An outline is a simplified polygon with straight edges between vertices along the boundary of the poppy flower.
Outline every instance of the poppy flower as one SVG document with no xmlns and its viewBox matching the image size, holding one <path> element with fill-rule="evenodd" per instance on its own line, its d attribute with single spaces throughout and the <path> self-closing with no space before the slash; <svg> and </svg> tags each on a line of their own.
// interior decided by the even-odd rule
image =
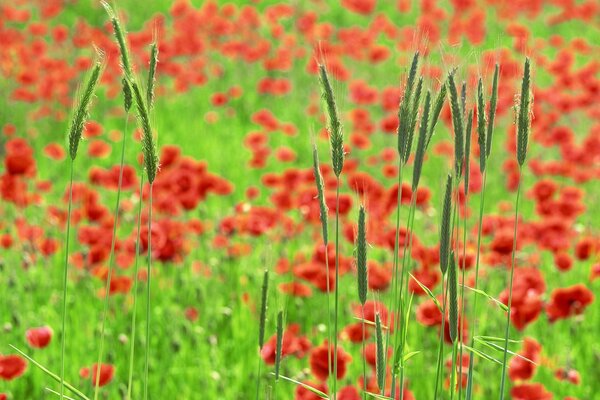
<svg viewBox="0 0 600 400">
<path fill-rule="evenodd" d="M 522 357 L 515 356 L 510 360 L 508 374 L 509 372 L 509 378 L 513 381 L 524 380 L 528 380 L 532 378 L 537 368 L 536 363 L 540 361 L 541 346 L 535 339 L 529 338 L 525 338 L 522 349 L 518 354 Z"/>
<path fill-rule="evenodd" d="M 587 287 L 582 284 L 577 284 L 571 287 L 555 289 L 552 293 L 550 302 L 546 305 L 546 309 L 550 322 L 553 322 L 559 319 L 567 319 L 569 316 L 582 314 L 587 306 L 594 300 L 594 295 Z"/>
<path fill-rule="evenodd" d="M 80 374 L 81 378 L 86 379 L 90 379 L 93 385 L 97 384 L 96 383 L 96 379 L 98 380 L 97 383 L 100 387 L 104 386 L 110 383 L 114 376 L 115 369 L 113 365 L 107 364 L 101 364 L 99 371 L 97 364 L 93 364 L 90 372 L 90 368 L 84 367 L 80 369 Z"/>
<path fill-rule="evenodd" d="M 27 368 L 27 361 L 19 355 L 0 355 L 0 379 L 9 381 L 15 379 L 23 375 Z"/>
<path fill-rule="evenodd" d="M 330 373 L 329 362 L 333 368 L 335 352 L 333 348 L 326 341 L 321 345 L 314 348 L 310 355 L 309 363 L 310 365 L 311 371 L 316 378 L 322 381 L 326 381 Z M 341 379 L 346 375 L 348 364 L 352 361 L 352 357 L 341 348 L 338 345 L 337 354 L 337 379 Z M 329 361 L 329 353 L 331 358 Z"/>
<path fill-rule="evenodd" d="M 525 383 L 513 387 L 510 392 L 513 400 L 552 400 L 553 396 L 552 393 L 548 392 L 544 386 L 540 383 Z"/>
<path fill-rule="evenodd" d="M 282 358 L 289 355 L 293 355 L 299 358 L 303 357 L 310 348 L 311 345 L 307 338 L 303 336 L 299 336 L 300 326 L 297 324 L 292 324 L 283 332 L 282 345 Z M 275 363 L 276 353 L 276 342 L 277 338 L 274 334 L 263 346 L 260 354 L 262 358 L 268 365 L 272 365 Z"/>
<path fill-rule="evenodd" d="M 303 386 L 297 385 L 295 392 L 294 400 L 321 400 L 321 397 L 316 394 Z M 303 381 L 302 383 L 310 387 L 318 390 L 326 394 L 328 393 L 328 389 L 325 382 L 320 383 L 316 383 L 308 381 Z"/>
<path fill-rule="evenodd" d="M 570 368 L 560 368 L 556 370 L 555 375 L 556 378 L 561 381 L 567 381 L 575 385 L 576 385 L 580 384 L 581 380 L 581 376 L 580 376 L 579 372 L 574 369 Z"/>
<path fill-rule="evenodd" d="M 27 341 L 31 347 L 36 348 L 43 348 L 47 346 L 50 342 L 53 336 L 53 332 L 51 328 L 47 326 L 42 326 L 44 327 L 31 328 L 26 331 L 26 337 Z"/>
</svg>

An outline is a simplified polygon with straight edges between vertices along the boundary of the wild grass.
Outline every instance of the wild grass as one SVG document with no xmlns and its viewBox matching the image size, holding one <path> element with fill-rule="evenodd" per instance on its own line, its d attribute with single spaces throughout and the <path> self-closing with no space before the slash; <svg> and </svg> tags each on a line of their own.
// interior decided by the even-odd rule
<svg viewBox="0 0 600 400">
<path fill-rule="evenodd" d="M 322 90 L 322 94 L 325 101 L 328 117 L 328 130 L 330 142 L 331 155 L 333 170 L 336 177 L 336 212 L 335 235 L 335 279 L 334 302 L 333 348 L 333 400 L 337 398 L 338 347 L 339 292 L 339 254 L 340 250 L 339 241 L 339 215 L 340 175 L 342 172 L 344 161 L 344 150 L 342 125 L 340 121 L 333 91 L 325 65 L 319 65 L 319 73 Z"/>
<path fill-rule="evenodd" d="M 69 257 L 70 234 L 73 196 L 74 163 L 77 155 L 78 146 L 81 139 L 84 126 L 89 116 L 89 110 L 103 67 L 103 62 L 100 60 L 93 66 L 86 84 L 76 106 L 68 133 L 69 151 L 70 156 L 69 177 L 69 196 L 67 216 L 67 224 L 65 246 L 65 257 L 63 273 L 62 303 L 61 344 L 60 395 L 61 399 L 64 398 L 65 378 L 65 359 L 66 337 L 67 301 L 67 288 Z"/>
<path fill-rule="evenodd" d="M 506 372 L 508 361 L 508 349 L 512 303 L 514 274 L 515 266 L 515 256 L 517 244 L 517 239 L 519 211 L 519 203 L 521 190 L 522 176 L 522 167 L 526 160 L 528 140 L 531 120 L 531 91 L 530 87 L 531 83 L 530 61 L 528 57 L 524 64 L 524 69 L 521 88 L 520 101 L 517 107 L 518 114 L 517 127 L 517 158 L 519 166 L 518 184 L 515 205 L 513 240 L 511 259 L 510 274 L 508 288 L 509 288 L 508 309 L 505 327 L 502 372 L 500 384 L 500 392 L 499 399 L 503 400 L 505 396 L 504 391 L 506 380 Z"/>
</svg>

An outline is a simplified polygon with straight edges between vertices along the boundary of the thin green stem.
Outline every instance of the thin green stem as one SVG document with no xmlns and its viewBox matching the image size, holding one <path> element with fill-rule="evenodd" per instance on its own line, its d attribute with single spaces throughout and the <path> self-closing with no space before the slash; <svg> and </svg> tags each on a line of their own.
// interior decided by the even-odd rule
<svg viewBox="0 0 600 400">
<path fill-rule="evenodd" d="M 146 341 L 145 364 L 144 389 L 144 400 L 148 400 L 148 388 L 149 366 L 150 338 L 150 320 L 151 308 L 150 304 L 151 300 L 150 292 L 151 288 L 151 259 L 152 255 L 151 250 L 151 239 L 152 217 L 152 202 L 153 184 L 150 182 L 149 189 L 148 218 L 147 260 L 147 293 L 146 316 Z"/>
<path fill-rule="evenodd" d="M 137 222 L 137 230 L 136 245 L 134 267 L 134 285 L 133 289 L 134 297 L 132 309 L 131 332 L 130 338 L 131 344 L 130 350 L 129 369 L 127 392 L 127 400 L 132 400 L 131 396 L 133 376 L 134 356 L 135 350 L 136 328 L 137 303 L 138 299 L 138 287 L 139 279 L 138 275 L 139 265 L 140 241 L 141 231 L 141 223 L 142 207 L 143 203 L 142 198 L 144 176 L 142 172 L 140 179 L 139 200 Z"/>
<path fill-rule="evenodd" d="M 407 265 L 407 259 L 411 257 L 412 249 L 414 219 L 416 207 L 416 190 L 411 195 L 411 202 L 409 210 L 409 217 L 407 222 L 408 244 L 404 246 L 403 252 L 401 278 L 400 285 L 400 303 L 401 308 L 400 315 L 403 318 L 402 323 L 402 329 L 400 332 L 400 350 L 398 356 L 401 364 L 400 375 L 400 400 L 403 400 L 404 386 L 404 373 L 405 375 L 403 358 L 406 344 L 407 323 L 404 319 L 406 315 L 406 310 L 405 297 L 408 293 L 408 269 L 411 265 Z M 395 386 L 391 389 L 395 392 Z"/>
<path fill-rule="evenodd" d="M 462 383 L 463 365 L 462 361 L 463 353 L 463 335 L 462 335 L 464 324 L 464 289 L 465 281 L 466 259 L 467 228 L 467 219 L 468 192 L 465 192 L 465 204 L 464 208 L 463 231 L 463 250 L 461 278 L 462 283 L 460 292 L 459 323 L 459 332 L 458 341 L 460 345 L 459 358 L 459 379 L 460 383 L 458 387 L 459 395 L 459 400 L 462 400 Z M 460 262 L 457 264 L 460 266 Z"/>
<path fill-rule="evenodd" d="M 452 355 L 451 372 L 451 376 L 449 388 L 450 390 L 450 400 L 453 400 L 456 390 L 455 388 L 456 384 L 456 356 L 458 344 L 458 339 L 453 345 Z"/>
<path fill-rule="evenodd" d="M 509 292 L 507 317 L 505 331 L 504 350 L 501 381 L 500 392 L 500 400 L 504 400 L 504 391 L 506 380 L 506 372 L 508 357 L 508 346 L 510 326 L 511 313 L 513 289 L 513 284 L 515 264 L 515 258 L 517 239 L 518 213 L 521 187 L 522 175 L 522 167 L 519 167 L 519 177 L 516 200 L 515 211 L 515 216 L 513 237 L 513 241 L 511 261 L 511 267 L 509 285 Z"/>
<path fill-rule="evenodd" d="M 482 224 L 484 206 L 487 175 L 487 170 L 484 171 L 482 189 L 479 212 L 477 245 L 476 256 L 475 281 L 474 286 L 478 290 L 481 246 Z M 474 360 L 474 355 L 472 351 L 469 356 L 469 363 L 466 396 L 466 400 L 471 400 L 472 395 L 472 391 Z M 474 336 L 476 331 L 477 317 L 478 295 L 474 292 L 472 319 L 473 317 L 471 332 L 470 347 L 473 348 L 474 344 Z"/>
<path fill-rule="evenodd" d="M 402 189 L 402 182 L 403 164 L 400 156 L 398 168 L 399 168 L 398 181 L 397 205 L 396 214 L 395 242 L 394 246 L 392 282 L 392 297 L 388 309 L 390 314 L 393 315 L 394 310 L 396 309 L 398 293 L 398 272 L 399 262 L 398 258 L 399 254 L 399 240 L 400 218 L 401 199 Z M 388 354 L 390 338 L 392 333 L 391 324 L 391 319 L 385 322 L 389 327 L 387 331 L 385 349 L 385 354 Z M 387 356 L 384 359 L 384 367 L 387 371 Z M 392 387 L 394 387 L 394 376 L 392 373 Z M 387 381 L 387 373 L 385 379 Z M 385 381 L 384 386 L 385 388 Z"/>
<path fill-rule="evenodd" d="M 74 165 L 74 160 L 71 158 L 70 167 L 69 200 L 67 218 L 67 225 L 65 249 L 65 260 L 63 272 L 63 288 L 62 311 L 61 343 L 61 363 L 60 386 L 60 396 L 61 400 L 64 399 L 65 378 L 65 357 L 66 335 L 66 325 L 67 303 L 67 289 L 68 267 L 69 253 L 70 233 L 73 187 Z"/>
<path fill-rule="evenodd" d="M 127 132 L 128 114 L 126 114 L 125 121 L 125 128 L 122 140 L 120 164 L 117 193 L 115 208 L 110 252 L 108 266 L 108 271 L 105 286 L 104 306 L 101 326 L 100 341 L 100 345 L 96 372 L 95 383 L 94 400 L 98 399 L 100 383 L 100 375 L 102 359 L 104 354 L 105 332 L 105 328 L 109 305 L 110 281 L 111 283 L 113 269 L 115 248 L 116 243 L 118 220 L 123 173 L 126 137 Z"/>
<path fill-rule="evenodd" d="M 338 362 L 337 358 L 338 348 L 337 346 L 338 342 L 338 328 L 339 296 L 339 190 L 340 184 L 339 177 L 337 177 L 336 186 L 336 219 L 335 230 L 336 228 L 335 237 L 335 283 L 334 306 L 334 349 L 333 372 L 334 370 L 333 379 L 333 400 L 337 400 L 337 380 Z"/>
<path fill-rule="evenodd" d="M 433 399 L 435 400 L 438 398 L 439 384 L 441 376 L 441 370 L 443 354 L 444 340 L 445 323 L 446 305 L 446 301 L 448 289 L 448 285 L 445 285 L 445 280 L 443 275 L 442 278 L 442 292 L 443 296 L 442 303 L 442 321 L 439 340 L 438 348 L 438 352 L 436 366 L 436 381 L 434 395 Z"/>
<path fill-rule="evenodd" d="M 256 394 L 256 400 L 260 399 L 259 398 L 260 388 L 260 384 L 261 368 L 262 364 L 261 360 L 260 351 L 259 352 L 258 362 L 257 371 L 257 375 Z"/>
<path fill-rule="evenodd" d="M 326 277 L 327 303 L 328 326 L 327 328 L 328 346 L 328 351 L 327 355 L 328 357 L 328 371 L 332 371 L 332 351 L 331 347 L 332 343 L 331 339 L 332 325 L 331 317 L 330 284 L 329 257 L 328 243 L 324 241 L 325 249 Z M 337 287 L 337 280 L 336 282 L 336 289 Z"/>
<path fill-rule="evenodd" d="M 365 353 L 365 334 L 364 305 L 362 305 L 362 348 L 363 370 L 363 392 L 362 396 L 364 400 L 366 400 L 367 386 L 366 360 Z"/>
</svg>

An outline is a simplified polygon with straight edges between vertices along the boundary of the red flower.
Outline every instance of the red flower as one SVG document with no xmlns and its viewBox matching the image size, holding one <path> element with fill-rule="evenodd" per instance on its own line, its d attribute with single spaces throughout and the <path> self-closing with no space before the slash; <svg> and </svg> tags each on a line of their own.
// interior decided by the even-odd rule
<svg viewBox="0 0 600 400">
<path fill-rule="evenodd" d="M 339 390 L 337 395 L 337 399 L 340 400 L 361 400 L 361 397 L 358 391 L 355 387 L 351 386 L 347 386 Z"/>
<path fill-rule="evenodd" d="M 94 386 L 96 383 L 96 379 L 98 379 L 98 386 L 104 386 L 111 382 L 113 378 L 115 367 L 109 364 L 101 364 L 99 372 L 98 371 L 97 364 L 93 364 L 91 368 L 91 375 L 90 372 L 90 368 L 84 366 L 80 371 L 80 376 L 85 379 L 89 378 Z"/>
<path fill-rule="evenodd" d="M 580 384 L 581 378 L 579 372 L 574 369 L 570 368 L 560 368 L 556 370 L 555 375 L 556 378 L 561 381 L 567 381 L 571 383 L 576 385 Z"/>
<path fill-rule="evenodd" d="M 0 378 L 3 380 L 7 380 L 9 381 L 17 378 L 24 374 L 27 368 L 27 361 L 20 356 L 16 355 L 10 355 L 6 356 L 0 355 Z"/>
<path fill-rule="evenodd" d="M 366 15 L 370 14 L 374 9 L 376 4 L 376 0 L 342 0 L 342 6 L 353 12 L 361 14 Z"/>
<path fill-rule="evenodd" d="M 47 326 L 33 328 L 26 330 L 26 337 L 27 341 L 31 347 L 36 348 L 43 348 L 47 346 L 50 342 L 52 338 L 53 332 L 51 328 Z"/>
<path fill-rule="evenodd" d="M 565 319 L 572 315 L 577 315 L 582 314 L 584 310 L 594 299 L 594 295 L 587 287 L 582 284 L 576 284 L 576 285 L 566 288 L 555 289 L 551 295 L 551 301 L 546 306 L 546 311 L 551 322 L 553 322 L 559 319 Z"/>
<path fill-rule="evenodd" d="M 310 349 L 311 345 L 306 337 L 298 336 L 298 334 L 300 327 L 296 324 L 292 324 L 283 332 L 282 347 L 282 358 L 289 355 L 293 355 L 299 358 L 303 357 L 306 352 Z M 260 353 L 265 363 L 272 365 L 275 363 L 276 349 L 276 335 L 273 335 L 264 345 Z"/>
<path fill-rule="evenodd" d="M 330 373 L 329 369 L 328 354 L 331 353 L 331 365 L 333 369 L 335 353 L 333 347 L 324 342 L 323 344 L 313 349 L 311 353 L 309 362 L 313 375 L 318 379 L 322 381 L 326 381 Z M 347 371 L 347 364 L 353 360 L 351 356 L 338 346 L 337 353 L 337 379 L 342 379 L 345 375 Z"/>
<path fill-rule="evenodd" d="M 416 318 L 418 322 L 425 326 L 435 326 L 441 324 L 442 320 L 442 314 L 438 307 L 432 299 L 427 299 L 417 307 Z"/>
<path fill-rule="evenodd" d="M 523 345 L 523 349 L 518 354 L 523 357 L 515 356 L 511 359 L 509 366 L 509 376 L 512 381 L 523 380 L 527 380 L 532 378 L 536 369 L 536 363 L 540 360 L 541 345 L 535 340 L 531 338 L 525 338 Z M 523 358 L 529 359 L 527 361 Z"/>
<path fill-rule="evenodd" d="M 311 391 L 307 389 L 302 386 L 298 385 L 295 391 L 295 395 L 294 400 L 321 400 L 321 397 L 320 397 Z M 326 394 L 328 393 L 328 389 L 325 383 L 315 383 L 307 381 L 303 381 L 304 384 L 320 391 Z"/>
<path fill-rule="evenodd" d="M 523 384 L 515 386 L 511 389 L 511 395 L 513 400 L 552 400 L 553 396 L 552 393 L 548 392 L 542 384 L 538 383 L 533 383 L 529 384 Z"/>
</svg>

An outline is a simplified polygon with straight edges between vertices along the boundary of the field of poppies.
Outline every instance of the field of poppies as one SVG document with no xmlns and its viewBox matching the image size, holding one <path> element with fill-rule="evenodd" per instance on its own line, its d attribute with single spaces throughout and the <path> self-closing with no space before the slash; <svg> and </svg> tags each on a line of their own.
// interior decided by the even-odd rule
<svg viewBox="0 0 600 400">
<path fill-rule="evenodd" d="M 589 400 L 600 399 L 600 80 L 600 4 L 595 0 L 307 0 L 303 1 L 127 0 L 16 0 L 0 3 L 0 400 L 61 399 L 333 399 L 444 399 Z"/>
</svg>

